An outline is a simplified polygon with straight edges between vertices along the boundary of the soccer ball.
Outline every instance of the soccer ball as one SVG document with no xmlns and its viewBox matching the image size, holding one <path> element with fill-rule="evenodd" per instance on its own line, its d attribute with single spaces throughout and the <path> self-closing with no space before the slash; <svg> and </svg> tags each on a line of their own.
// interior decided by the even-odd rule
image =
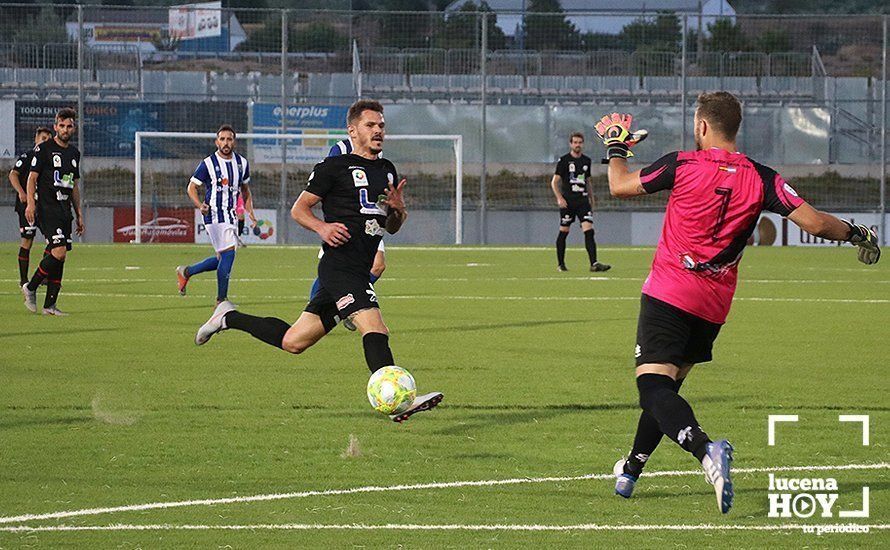
<svg viewBox="0 0 890 550">
<path fill-rule="evenodd" d="M 370 403 L 374 409 L 381 413 L 389 415 L 405 412 L 412 404 L 416 396 L 416 386 L 412 375 L 405 369 L 395 366 L 388 366 L 379 369 L 373 373 L 369 380 L 367 388 L 367 395 Z"/>
</svg>

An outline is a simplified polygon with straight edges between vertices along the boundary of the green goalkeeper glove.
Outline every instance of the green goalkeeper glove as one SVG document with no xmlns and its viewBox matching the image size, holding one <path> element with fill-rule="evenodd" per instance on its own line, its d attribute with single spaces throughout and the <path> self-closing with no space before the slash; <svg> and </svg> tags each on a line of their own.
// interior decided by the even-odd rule
<svg viewBox="0 0 890 550">
<path fill-rule="evenodd" d="M 846 220 L 842 220 L 850 227 L 851 233 L 848 241 L 853 244 L 859 246 L 858 256 L 858 260 L 867 265 L 872 265 L 878 262 L 881 254 L 877 239 L 876 233 L 864 225 L 860 224 L 854 224 Z"/>
<path fill-rule="evenodd" d="M 645 130 L 639 130 L 631 132 L 630 127 L 634 118 L 629 114 L 612 113 L 603 117 L 595 126 L 597 132 L 606 147 L 606 153 L 603 163 L 607 164 L 611 158 L 628 158 L 634 156 L 630 148 L 646 138 L 649 133 Z"/>
</svg>

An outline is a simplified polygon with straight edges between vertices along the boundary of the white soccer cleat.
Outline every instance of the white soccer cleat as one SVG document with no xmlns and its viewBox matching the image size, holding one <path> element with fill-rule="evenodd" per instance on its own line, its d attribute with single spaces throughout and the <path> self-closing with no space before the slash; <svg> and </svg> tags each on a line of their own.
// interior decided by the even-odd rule
<svg viewBox="0 0 890 550">
<path fill-rule="evenodd" d="M 197 332 L 195 338 L 196 345 L 203 345 L 215 334 L 227 328 L 224 325 L 224 315 L 236 309 L 234 304 L 227 300 L 218 304 L 209 320 L 200 327 Z"/>
<path fill-rule="evenodd" d="M 707 444 L 707 452 L 701 463 L 704 470 L 707 481 L 714 486 L 718 507 L 722 513 L 727 514 L 733 505 L 734 495 L 734 489 L 731 479 L 730 470 L 733 459 L 733 446 L 726 440 L 721 440 Z"/>
<path fill-rule="evenodd" d="M 37 295 L 36 291 L 29 291 L 27 283 L 21 286 L 24 299 L 24 305 L 30 312 L 35 313 L 37 312 L 37 302 L 36 304 Z"/>
<path fill-rule="evenodd" d="M 613 473 L 616 478 L 615 494 L 627 498 L 631 497 L 638 478 L 625 473 L 624 470 L 624 466 L 627 461 L 625 458 L 620 458 L 615 464 L 613 468 Z"/>
<path fill-rule="evenodd" d="M 414 414 L 421 412 L 430 410 L 437 406 L 442 400 L 444 396 L 441 392 L 432 392 L 430 393 L 415 397 L 415 399 L 410 408 L 402 413 L 390 415 L 390 418 L 395 422 L 400 423 L 407 419 Z"/>
<path fill-rule="evenodd" d="M 47 308 L 43 308 L 42 313 L 43 315 L 60 316 L 68 316 L 69 314 L 59 310 L 57 306 L 53 305 L 53 306 Z"/>
</svg>

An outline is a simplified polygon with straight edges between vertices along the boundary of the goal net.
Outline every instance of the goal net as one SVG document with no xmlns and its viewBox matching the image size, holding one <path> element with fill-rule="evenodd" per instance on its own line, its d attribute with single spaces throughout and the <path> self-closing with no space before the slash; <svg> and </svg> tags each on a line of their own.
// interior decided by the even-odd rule
<svg viewBox="0 0 890 550">
<path fill-rule="evenodd" d="M 116 229 L 116 240 L 138 243 L 159 242 L 210 242 L 202 222 L 187 195 L 187 185 L 198 163 L 215 150 L 215 133 L 195 132 L 136 132 L 135 137 L 134 198 L 132 221 Z M 298 226 L 289 217 L 290 206 L 306 185 L 313 166 L 327 156 L 330 148 L 347 135 L 324 130 L 282 134 L 262 133 L 238 133 L 235 151 L 249 160 L 251 173 L 250 185 L 258 222 L 253 228 L 248 221 L 240 238 L 247 243 L 270 244 L 317 244 L 318 236 Z M 463 184 L 462 135 L 387 135 L 383 155 L 394 163 L 401 178 L 406 178 L 406 202 L 411 212 L 410 230 L 393 237 L 393 241 L 432 244 L 462 244 Z"/>
</svg>

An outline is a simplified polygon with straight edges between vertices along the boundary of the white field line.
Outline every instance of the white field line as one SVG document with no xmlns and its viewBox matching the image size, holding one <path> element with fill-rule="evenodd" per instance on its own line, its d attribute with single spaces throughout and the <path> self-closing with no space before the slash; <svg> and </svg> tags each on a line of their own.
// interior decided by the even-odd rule
<svg viewBox="0 0 890 550">
<path fill-rule="evenodd" d="M 459 300 L 482 301 L 532 301 L 581 302 L 639 301 L 641 296 L 490 296 L 444 295 L 392 295 L 381 297 L 381 301 L 392 300 Z M 772 297 L 735 297 L 733 301 L 768 302 L 812 303 L 860 304 L 890 304 L 890 299 L 842 299 L 820 298 Z M 128 298 L 147 298 L 184 300 L 177 293 L 161 294 L 102 293 L 84 292 L 64 292 L 64 296 L 71 297 Z M 294 296 L 282 295 L 250 296 L 244 299 L 257 299 L 282 301 L 305 302 L 308 298 L 308 293 Z M 188 297 L 206 299 L 215 298 L 215 295 L 205 294 L 189 294 Z M 20 295 L 15 292 L 0 292 L 0 295 Z"/>
<path fill-rule="evenodd" d="M 499 252 L 530 251 L 553 252 L 553 246 L 544 244 L 523 246 L 497 245 L 488 246 L 443 244 L 439 246 L 405 245 L 387 243 L 386 250 L 424 251 L 447 252 Z M 250 248 L 262 250 L 266 249 L 275 250 L 318 250 L 322 243 L 317 244 L 265 245 L 254 246 Z M 637 247 L 598 245 L 598 249 L 606 250 L 610 252 L 631 252 L 646 251 L 651 252 L 656 248 L 652 246 L 641 246 Z M 157 248 L 177 249 L 182 250 L 193 245 L 184 246 L 180 245 L 169 245 L 150 243 L 144 243 L 136 246 L 136 249 L 143 249 L 148 247 Z M 109 244 L 89 243 L 78 243 L 77 248 L 109 248 Z M 209 248 L 208 244 L 194 243 L 195 247 Z M 579 246 L 571 246 L 567 249 L 584 250 Z"/>
<path fill-rule="evenodd" d="M 402 531 L 522 531 L 545 532 L 588 531 L 776 531 L 811 531 L 851 533 L 864 533 L 870 530 L 890 530 L 890 524 L 788 524 L 766 525 L 712 524 L 656 524 L 652 525 L 630 524 L 625 525 L 593 524 L 559 525 L 519 524 L 292 524 L 203 525 L 145 524 L 116 524 L 91 526 L 69 525 L 43 526 L 0 526 L 0 532 L 29 533 L 42 532 L 113 531 L 248 531 L 269 530 L 298 531 L 323 530 L 344 530 L 367 531 L 383 530 Z"/>
<path fill-rule="evenodd" d="M 161 502 L 73 510 L 57 512 L 0 517 L 0 524 L 12 524 L 38 520 L 58 519 L 114 513 L 197 506 L 272 501 L 320 496 L 329 496 L 414 490 L 446 489 L 465 487 L 479 487 L 595 480 L 612 480 L 615 474 L 587 474 L 578 476 L 556 477 L 513 478 L 506 479 L 424 483 L 386 486 L 367 486 L 342 489 L 317 490 L 232 497 Z M 814 466 L 796 466 L 739 468 L 732 471 L 736 474 L 776 472 L 864 470 L 883 470 L 890 469 L 890 463 L 881 463 Z M 646 477 L 672 477 L 696 475 L 702 475 L 702 470 L 674 470 L 666 471 L 647 472 Z"/>
</svg>

